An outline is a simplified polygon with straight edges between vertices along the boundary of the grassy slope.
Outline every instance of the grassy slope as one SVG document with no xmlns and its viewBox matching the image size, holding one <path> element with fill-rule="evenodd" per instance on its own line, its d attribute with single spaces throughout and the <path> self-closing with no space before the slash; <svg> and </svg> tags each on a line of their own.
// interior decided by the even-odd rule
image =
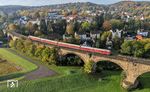
<svg viewBox="0 0 150 92">
<path fill-rule="evenodd" d="M 106 77 L 101 81 L 99 81 L 99 78 L 90 75 L 90 76 L 85 74 L 81 72 L 79 68 L 76 68 L 68 67 L 68 70 L 67 67 L 63 68 L 61 67 L 57 67 L 60 69 L 66 73 L 65 76 L 58 77 L 48 78 L 37 80 L 31 81 L 27 81 L 20 83 L 18 88 L 12 89 L 6 89 L 2 91 L 5 92 L 127 92 L 121 88 L 120 85 L 120 72 L 111 71 L 106 71 L 105 73 Z M 141 77 L 141 80 L 146 80 L 141 82 L 144 84 L 144 89 L 138 90 L 133 91 L 136 92 L 150 92 L 149 83 L 150 74 L 148 74 Z M 68 74 L 68 73 L 71 69 L 72 72 L 72 68 L 74 71 L 78 71 L 78 72 L 71 74 L 72 73 Z"/>
<path fill-rule="evenodd" d="M 121 90 L 120 86 L 119 85 L 119 81 L 120 83 L 118 76 L 115 74 L 118 74 L 118 72 L 115 72 L 113 76 L 107 76 L 105 80 L 99 81 L 98 82 L 98 78 L 94 76 L 89 76 L 83 73 L 79 72 L 78 72 L 74 74 L 65 75 L 67 76 L 58 77 L 51 79 L 47 79 L 32 81 L 28 82 L 30 81 L 22 82 L 24 83 L 20 84 L 19 88 L 11 89 L 3 90 L 3 92 L 35 92 L 111 92 L 116 92 L 116 87 L 119 89 L 117 90 Z M 76 70 L 78 71 L 79 69 L 77 68 Z M 65 70 L 67 73 L 66 69 Z M 106 72 L 109 73 L 111 72 Z M 110 87 L 109 89 L 107 88 Z M 117 78 L 117 82 L 116 80 Z M 72 71 L 72 68 L 71 69 Z M 75 71 L 75 68 L 74 69 Z M 118 92 L 120 91 L 117 91 Z"/>
<path fill-rule="evenodd" d="M 10 52 L 6 49 L 0 48 L 0 57 L 7 60 L 8 61 L 13 63 L 16 64 L 16 65 L 21 67 L 22 68 L 23 68 L 21 71 L 7 74 L 7 75 L 0 76 L 0 81 L 6 80 L 14 78 L 18 78 L 24 75 L 26 73 L 34 70 L 38 67 L 36 65 L 18 56 Z"/>
<path fill-rule="evenodd" d="M 37 68 L 38 67 L 34 64 L 16 55 L 11 53 L 12 52 L 7 51 L 7 49 L 5 49 L 1 48 L 0 51 L 0 57 L 2 57 L 2 58 L 14 63 L 17 65 L 21 66 L 23 69 L 22 73 L 23 72 L 28 72 L 33 70 Z"/>
</svg>

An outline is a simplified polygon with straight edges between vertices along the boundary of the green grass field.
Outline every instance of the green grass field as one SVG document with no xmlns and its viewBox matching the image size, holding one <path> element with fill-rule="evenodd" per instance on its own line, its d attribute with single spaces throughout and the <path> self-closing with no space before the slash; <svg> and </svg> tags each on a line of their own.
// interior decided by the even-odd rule
<svg viewBox="0 0 150 92">
<path fill-rule="evenodd" d="M 35 70 L 37 67 L 36 65 L 18 56 L 10 52 L 6 49 L 2 48 L 0 48 L 0 58 L 4 59 L 12 63 L 13 63 L 22 68 L 22 70 L 18 72 L 11 74 L 3 76 L 0 76 L 0 80 L 2 81 L 3 80 L 12 78 L 16 77 L 20 77 L 21 76 L 25 73 Z"/>
<path fill-rule="evenodd" d="M 66 66 L 64 69 L 61 67 L 62 71 L 64 70 L 65 76 L 59 76 L 51 78 L 47 78 L 33 81 L 25 81 L 20 84 L 18 88 L 13 89 L 9 89 L 5 88 L 1 91 L 4 92 L 38 92 L 110 92 L 111 89 L 111 92 L 120 92 L 118 91 L 122 90 L 120 86 L 120 79 L 118 75 L 121 72 L 117 72 L 111 73 L 112 72 L 107 72 L 104 74 L 108 75 L 104 80 L 100 81 L 98 76 L 87 75 L 81 72 L 79 68 L 77 68 L 69 67 L 67 70 Z M 78 71 L 74 73 L 67 73 L 71 71 Z M 110 73 L 114 75 L 110 76 Z M 109 89 L 108 91 L 108 87 L 110 87 Z"/>
<path fill-rule="evenodd" d="M 126 92 L 125 90 L 121 88 L 120 84 L 121 76 L 120 77 L 121 71 L 104 71 L 103 74 L 95 75 L 88 75 L 84 73 L 83 72 L 81 67 L 66 67 L 51 65 L 47 65 L 49 68 L 57 72 L 58 74 L 59 75 L 40 79 L 36 80 L 28 81 L 19 81 L 19 87 L 17 88 L 7 88 L 6 85 L 4 85 L 0 86 L 0 92 Z M 139 78 L 143 86 L 143 88 L 134 90 L 133 92 L 150 92 L 150 73 L 148 73 L 143 75 Z M 4 53 L 9 53 L 9 55 L 13 55 L 11 53 L 4 49 L 3 48 L 0 52 L 2 55 L 1 51 L 6 52 Z M 20 64 L 20 62 L 18 62 L 14 61 L 17 59 L 16 58 L 12 58 L 15 60 L 12 62 L 15 62 L 17 63 L 15 64 Z M 25 63 L 25 67 L 24 64 L 22 67 L 26 68 L 28 64 Z M 20 57 L 15 56 L 18 58 Z M 28 69 L 31 70 L 32 68 Z M 101 77 L 104 76 L 106 77 Z M 6 57 L 7 55 L 4 57 Z M 20 59 L 18 60 L 20 61 Z"/>
<path fill-rule="evenodd" d="M 38 67 L 34 64 L 16 55 L 10 52 L 6 49 L 2 49 L 1 47 L 0 52 L 0 57 L 14 63 L 17 65 L 21 66 L 23 69 L 22 73 L 23 72 L 28 72 L 33 70 L 37 68 Z"/>
<path fill-rule="evenodd" d="M 83 73 L 80 68 L 70 67 L 57 67 L 57 70 L 62 69 L 60 70 L 64 72 L 60 72 L 65 74 L 62 76 L 52 77 L 40 79 L 39 80 L 29 81 L 20 82 L 19 86 L 18 88 L 10 89 L 9 89 L 5 87 L 4 86 L 2 92 L 127 92 L 120 87 L 120 82 L 121 78 L 120 76 L 121 72 L 117 71 L 106 71 L 102 74 L 106 76 L 100 80 L 101 79 L 100 75 L 92 76 L 94 75 L 88 75 Z M 149 77 L 150 79 L 150 74 L 145 74 L 147 75 L 143 75 L 140 79 L 142 82 L 144 88 L 139 90 L 140 89 L 138 89 L 133 92 L 150 92 L 150 88 L 148 88 L 150 84 Z M 77 71 L 72 73 L 71 71 Z M 55 68 L 56 70 L 56 67 Z"/>
</svg>

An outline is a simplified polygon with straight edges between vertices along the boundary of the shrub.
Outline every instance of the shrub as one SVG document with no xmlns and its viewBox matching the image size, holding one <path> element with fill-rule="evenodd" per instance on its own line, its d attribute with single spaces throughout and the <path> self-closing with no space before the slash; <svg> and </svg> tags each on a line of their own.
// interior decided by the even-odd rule
<svg viewBox="0 0 150 92">
<path fill-rule="evenodd" d="M 41 55 L 42 53 L 42 61 L 45 62 L 49 62 L 49 58 L 51 54 L 51 51 L 49 47 L 45 47 L 42 52 Z"/>
<path fill-rule="evenodd" d="M 16 49 L 23 52 L 25 47 L 24 46 L 23 40 L 21 39 L 17 39 L 16 42 Z"/>
<path fill-rule="evenodd" d="M 91 60 L 89 60 L 86 64 L 85 62 L 84 68 L 84 72 L 89 74 L 92 73 L 94 62 Z"/>
<path fill-rule="evenodd" d="M 9 45 L 10 47 L 14 48 L 15 46 L 15 41 L 14 40 L 10 40 Z"/>
<path fill-rule="evenodd" d="M 125 41 L 121 46 L 121 53 L 129 55 L 132 55 L 132 41 Z"/>
<path fill-rule="evenodd" d="M 146 57 L 150 58 L 150 43 L 147 43 L 144 47 L 145 53 L 145 57 Z"/>
<path fill-rule="evenodd" d="M 39 58 L 42 58 L 42 54 L 41 54 L 44 48 L 44 46 L 37 46 L 37 48 L 35 52 L 35 56 Z"/>
<path fill-rule="evenodd" d="M 132 41 L 126 41 L 122 44 L 121 49 L 121 53 L 124 54 L 128 55 L 132 55 L 136 57 L 149 57 L 150 55 L 150 47 L 149 40 L 147 39 L 143 39 L 145 40 L 135 41 L 136 40 Z"/>
</svg>

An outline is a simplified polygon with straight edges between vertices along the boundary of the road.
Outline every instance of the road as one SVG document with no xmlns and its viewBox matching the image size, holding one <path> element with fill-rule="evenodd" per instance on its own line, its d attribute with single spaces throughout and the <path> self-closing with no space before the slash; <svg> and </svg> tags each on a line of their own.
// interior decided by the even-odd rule
<svg viewBox="0 0 150 92">
<path fill-rule="evenodd" d="M 38 68 L 37 69 L 26 74 L 25 73 L 25 78 L 23 79 L 28 80 L 33 80 L 46 77 L 52 76 L 58 74 L 56 72 L 50 69 L 46 66 L 42 64 L 38 61 L 36 61 L 27 57 L 23 55 L 21 55 L 15 51 L 10 49 L 7 49 L 14 54 L 15 54 L 29 61 L 30 62 L 31 62 L 38 66 Z"/>
</svg>

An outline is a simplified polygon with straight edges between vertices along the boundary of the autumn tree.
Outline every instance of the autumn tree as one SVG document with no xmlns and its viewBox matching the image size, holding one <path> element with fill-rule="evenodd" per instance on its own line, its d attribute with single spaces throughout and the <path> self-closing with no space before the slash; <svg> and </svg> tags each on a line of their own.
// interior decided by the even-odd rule
<svg viewBox="0 0 150 92">
<path fill-rule="evenodd" d="M 76 15 L 77 14 L 77 10 L 74 8 L 72 11 L 72 15 Z"/>
<path fill-rule="evenodd" d="M 73 31 L 74 28 L 72 23 L 70 23 L 69 25 L 68 23 L 66 30 L 67 34 L 72 35 L 74 34 L 74 29 Z"/>
<path fill-rule="evenodd" d="M 29 34 L 33 34 L 35 30 L 33 30 L 33 24 L 30 22 L 28 22 L 25 26 L 27 30 L 25 30 L 29 32 Z"/>
<path fill-rule="evenodd" d="M 89 22 L 83 22 L 82 25 L 81 25 L 83 30 L 85 31 L 89 31 L 91 26 Z"/>
<path fill-rule="evenodd" d="M 14 40 L 10 40 L 9 42 L 9 46 L 12 48 L 13 48 L 17 47 L 14 45 L 16 45 Z"/>
<path fill-rule="evenodd" d="M 100 47 L 105 48 L 106 47 L 106 43 L 107 39 L 111 39 L 112 37 L 112 33 L 108 31 L 105 31 L 107 32 L 103 32 L 101 35 L 100 40 Z"/>
<path fill-rule="evenodd" d="M 51 54 L 50 49 L 49 47 L 45 47 L 42 52 L 41 55 L 42 53 L 42 61 L 45 62 L 49 62 L 49 58 Z"/>
<path fill-rule="evenodd" d="M 133 44 L 132 47 L 132 51 L 135 57 L 143 57 L 144 53 L 145 53 L 144 48 L 144 44 L 142 42 L 138 41 L 133 41 L 132 44 Z"/>
<path fill-rule="evenodd" d="M 32 30 L 33 29 L 35 31 L 39 30 L 39 26 L 37 24 L 33 24 Z"/>
<path fill-rule="evenodd" d="M 35 56 L 41 59 L 42 59 L 42 53 L 45 47 L 46 46 L 40 45 L 38 45 L 36 51 L 35 52 Z"/>
<path fill-rule="evenodd" d="M 56 64 L 56 63 L 58 60 L 58 52 L 56 48 L 51 48 L 50 51 L 51 54 L 49 58 L 49 64 Z"/>
<path fill-rule="evenodd" d="M 92 72 L 94 63 L 92 60 L 89 60 L 86 64 L 85 62 L 84 68 L 84 72 L 88 74 L 92 73 L 93 71 Z"/>
<path fill-rule="evenodd" d="M 118 37 L 116 34 L 115 37 L 112 39 L 113 43 L 113 47 L 115 50 L 119 50 L 123 41 L 123 39 Z"/>
<path fill-rule="evenodd" d="M 35 18 L 40 18 L 40 15 L 38 11 L 34 13 L 33 16 Z"/>
<path fill-rule="evenodd" d="M 45 34 L 47 34 L 47 26 L 45 20 L 46 19 L 41 19 L 40 24 L 40 31 Z"/>
<path fill-rule="evenodd" d="M 8 30 L 11 31 L 16 31 L 18 28 L 18 26 L 14 24 L 9 24 L 8 26 Z"/>
<path fill-rule="evenodd" d="M 20 51 L 24 51 L 24 44 L 22 40 L 23 39 L 20 39 L 16 40 L 16 49 Z"/>
<path fill-rule="evenodd" d="M 24 49 L 25 47 L 24 52 L 26 53 L 32 44 L 33 44 L 31 40 L 27 39 L 24 41 Z"/>
<path fill-rule="evenodd" d="M 38 30 L 34 32 L 34 36 L 41 36 L 42 35 L 41 31 Z"/>
<path fill-rule="evenodd" d="M 34 56 L 36 51 L 37 46 L 35 44 L 31 44 L 33 45 L 30 45 L 29 49 L 27 50 L 27 54 L 30 56 Z"/>
<path fill-rule="evenodd" d="M 103 28 L 105 31 L 109 31 L 112 27 L 110 22 L 109 21 L 105 21 L 103 24 Z"/>
<path fill-rule="evenodd" d="M 64 17 L 68 16 L 68 12 L 67 11 L 63 11 L 62 13 L 64 16 Z"/>
<path fill-rule="evenodd" d="M 123 29 L 123 22 L 121 22 L 121 21 L 116 19 L 112 19 L 111 21 L 110 19 L 111 26 L 112 24 L 112 29 L 115 29 L 113 30 L 118 29 Z"/>
</svg>

